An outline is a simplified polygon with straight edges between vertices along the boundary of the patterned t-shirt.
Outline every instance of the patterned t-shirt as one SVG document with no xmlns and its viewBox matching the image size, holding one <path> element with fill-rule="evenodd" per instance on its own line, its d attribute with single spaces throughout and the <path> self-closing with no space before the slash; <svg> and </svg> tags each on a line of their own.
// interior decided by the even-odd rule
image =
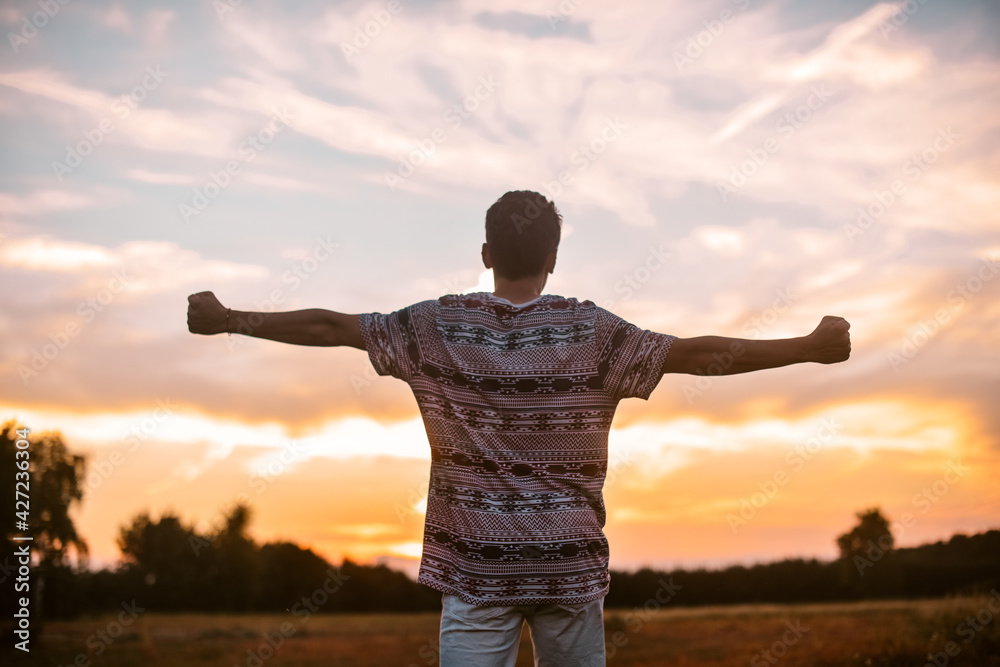
<svg viewBox="0 0 1000 667">
<path fill-rule="evenodd" d="M 518 306 L 484 291 L 423 301 L 388 314 L 361 314 L 360 331 L 376 373 L 406 380 L 416 397 L 431 449 L 431 466 L 419 582 L 481 606 L 587 602 L 604 597 L 609 585 L 609 546 L 602 529 L 606 518 L 602 489 L 607 469 L 609 429 L 619 400 L 630 397 L 647 399 L 662 376 L 662 366 L 674 337 L 638 328 L 592 302 L 546 294 Z"/>
</svg>

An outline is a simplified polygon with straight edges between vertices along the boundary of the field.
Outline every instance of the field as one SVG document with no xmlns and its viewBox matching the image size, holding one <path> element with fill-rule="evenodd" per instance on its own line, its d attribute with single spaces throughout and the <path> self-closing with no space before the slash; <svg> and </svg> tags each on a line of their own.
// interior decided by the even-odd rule
<svg viewBox="0 0 1000 667">
<path fill-rule="evenodd" d="M 988 597 L 809 605 L 767 605 L 639 610 L 607 610 L 605 617 L 608 665 L 634 666 L 691 665 L 722 667 L 741 665 L 825 666 L 830 665 L 897 666 L 1000 665 L 1000 594 Z M 122 667 L 151 665 L 194 667 L 328 666 L 332 665 L 426 667 L 438 664 L 436 645 L 439 614 L 315 615 L 307 618 L 290 614 L 237 616 L 139 614 L 134 620 L 125 611 L 117 615 L 48 623 L 24 664 Z M 533 665 L 530 637 L 524 629 L 517 666 Z"/>
</svg>

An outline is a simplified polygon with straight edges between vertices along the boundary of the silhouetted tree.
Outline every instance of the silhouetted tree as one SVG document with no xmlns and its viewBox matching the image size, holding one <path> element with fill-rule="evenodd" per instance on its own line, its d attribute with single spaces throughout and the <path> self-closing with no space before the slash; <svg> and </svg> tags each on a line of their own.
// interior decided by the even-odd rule
<svg viewBox="0 0 1000 667">
<path fill-rule="evenodd" d="M 9 540 L 16 532 L 29 534 L 33 537 L 32 546 L 42 564 L 60 566 L 71 552 L 79 559 L 84 558 L 88 551 L 86 543 L 78 533 L 69 512 L 73 503 L 81 504 L 83 497 L 82 481 L 85 474 L 85 456 L 70 454 L 60 433 L 31 433 L 27 439 L 31 444 L 24 450 L 18 450 L 15 443 L 20 439 L 16 432 L 25 428 L 12 420 L 5 423 L 0 430 L 0 491 L 8 499 L 15 500 L 15 490 L 23 491 L 25 487 L 17 487 L 17 481 L 29 481 L 30 509 L 27 530 L 16 530 L 16 518 L 11 511 L 0 516 L 5 535 Z M 28 451 L 30 481 L 17 478 L 15 473 L 24 472 L 18 468 L 16 451 Z"/>
<path fill-rule="evenodd" d="M 404 573 L 391 569 L 384 565 L 370 566 L 358 565 L 346 558 L 341 565 L 340 571 L 346 581 L 342 589 L 332 596 L 328 606 L 331 611 L 355 611 L 368 612 L 433 610 L 441 608 L 441 593 L 409 579 Z"/>
<path fill-rule="evenodd" d="M 327 561 L 310 550 L 289 542 L 266 543 L 260 548 L 261 582 L 258 598 L 258 609 L 272 611 L 289 609 L 302 598 L 311 596 L 315 590 L 320 589 L 328 575 L 326 571 L 332 567 Z"/>
<path fill-rule="evenodd" d="M 876 550 L 886 553 L 891 551 L 894 547 L 894 539 L 892 535 L 889 522 L 882 514 L 878 507 L 856 513 L 860 523 L 850 531 L 838 537 L 837 542 L 842 559 L 847 559 L 874 554 Z"/>
<path fill-rule="evenodd" d="M 210 534 L 199 534 L 194 527 L 184 525 L 176 515 L 167 512 L 154 522 L 147 513 L 139 514 L 130 525 L 121 529 L 118 545 L 130 568 L 145 582 L 144 593 L 151 608 L 166 610 L 195 609 L 207 611 L 249 611 L 255 609 L 261 580 L 260 550 L 247 533 L 251 512 L 249 506 L 238 504 L 224 518 L 221 524 Z"/>
<path fill-rule="evenodd" d="M 244 611 L 254 608 L 259 594 L 261 565 L 259 549 L 247 533 L 252 514 L 248 506 L 238 503 L 225 518 L 223 524 L 211 539 L 212 546 L 216 551 L 213 560 L 218 567 L 216 581 L 217 609 L 229 611 Z"/>
<path fill-rule="evenodd" d="M 147 513 L 142 513 L 133 520 L 132 525 L 121 528 L 117 543 L 130 571 L 138 575 L 144 585 L 142 590 L 137 592 L 150 606 L 159 610 L 206 609 L 205 598 L 206 586 L 209 582 L 208 574 L 214 564 L 211 560 L 215 554 L 201 553 L 208 541 L 191 527 L 184 525 L 176 514 L 166 513 L 154 522 Z"/>
<path fill-rule="evenodd" d="M 60 614 L 62 601 L 72 597 L 68 589 L 72 584 L 71 555 L 79 567 L 85 565 L 88 551 L 87 544 L 77 531 L 70 513 L 71 506 L 82 503 L 86 462 L 84 456 L 70 453 L 59 432 L 25 433 L 28 437 L 23 439 L 17 434 L 26 428 L 15 420 L 7 420 L 0 429 L 0 496 L 8 500 L 10 511 L 0 514 L 0 522 L 6 543 L 0 568 L 0 585 L 13 587 L 9 582 L 17 568 L 13 556 L 15 548 L 28 544 L 36 559 L 30 581 L 30 591 L 35 601 L 32 611 L 38 618 Z M 17 533 L 33 537 L 30 542 L 14 543 L 13 538 Z M 5 595 L 4 618 L 14 597 Z M 16 447 L 18 440 L 26 440 L 30 445 L 22 448 Z M 22 461 L 28 461 L 28 471 L 21 467 Z M 14 511 L 26 511 L 18 516 Z"/>
<path fill-rule="evenodd" d="M 855 514 L 860 522 L 850 531 L 838 537 L 837 542 L 840 552 L 840 560 L 839 565 L 842 584 L 849 593 L 866 597 L 890 595 L 896 592 L 901 583 L 894 552 L 895 542 L 888 519 L 882 515 L 881 510 L 876 507 Z"/>
</svg>

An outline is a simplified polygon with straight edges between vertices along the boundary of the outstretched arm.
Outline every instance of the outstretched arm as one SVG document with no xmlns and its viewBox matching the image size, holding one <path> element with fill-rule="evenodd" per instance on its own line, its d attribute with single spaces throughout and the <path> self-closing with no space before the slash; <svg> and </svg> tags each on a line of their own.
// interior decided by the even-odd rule
<svg viewBox="0 0 1000 667">
<path fill-rule="evenodd" d="M 352 315 L 317 308 L 294 311 L 265 313 L 231 310 L 223 306 L 211 291 L 188 296 L 188 326 L 191 333 L 209 335 L 230 332 L 297 345 L 322 346 L 349 346 L 364 350 L 365 346 L 360 332 L 359 315 Z"/>
<path fill-rule="evenodd" d="M 663 373 L 681 373 L 703 375 L 725 375 L 742 373 L 806 362 L 814 362 L 828 364 L 842 362 L 849 358 L 851 349 L 849 333 L 850 324 L 841 317 L 825 316 L 815 330 L 807 336 L 784 339 L 761 340 L 708 336 L 674 340 L 664 361 Z"/>
</svg>

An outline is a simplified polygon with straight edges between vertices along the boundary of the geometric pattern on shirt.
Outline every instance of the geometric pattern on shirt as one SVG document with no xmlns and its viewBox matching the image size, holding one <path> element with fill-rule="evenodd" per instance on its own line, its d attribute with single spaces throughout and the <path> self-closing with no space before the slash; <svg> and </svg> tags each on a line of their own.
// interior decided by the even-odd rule
<svg viewBox="0 0 1000 667">
<path fill-rule="evenodd" d="M 431 470 L 419 581 L 475 605 L 501 605 L 588 602 L 607 593 L 609 548 L 603 529 L 606 518 L 602 489 L 607 470 L 607 441 L 617 402 L 627 397 L 647 398 L 662 376 L 663 362 L 675 337 L 641 329 L 589 301 L 547 294 L 520 308 L 484 292 L 422 301 L 389 314 L 373 313 L 361 315 L 361 331 L 370 360 L 378 373 L 406 380 L 416 398 L 431 450 Z"/>
</svg>

